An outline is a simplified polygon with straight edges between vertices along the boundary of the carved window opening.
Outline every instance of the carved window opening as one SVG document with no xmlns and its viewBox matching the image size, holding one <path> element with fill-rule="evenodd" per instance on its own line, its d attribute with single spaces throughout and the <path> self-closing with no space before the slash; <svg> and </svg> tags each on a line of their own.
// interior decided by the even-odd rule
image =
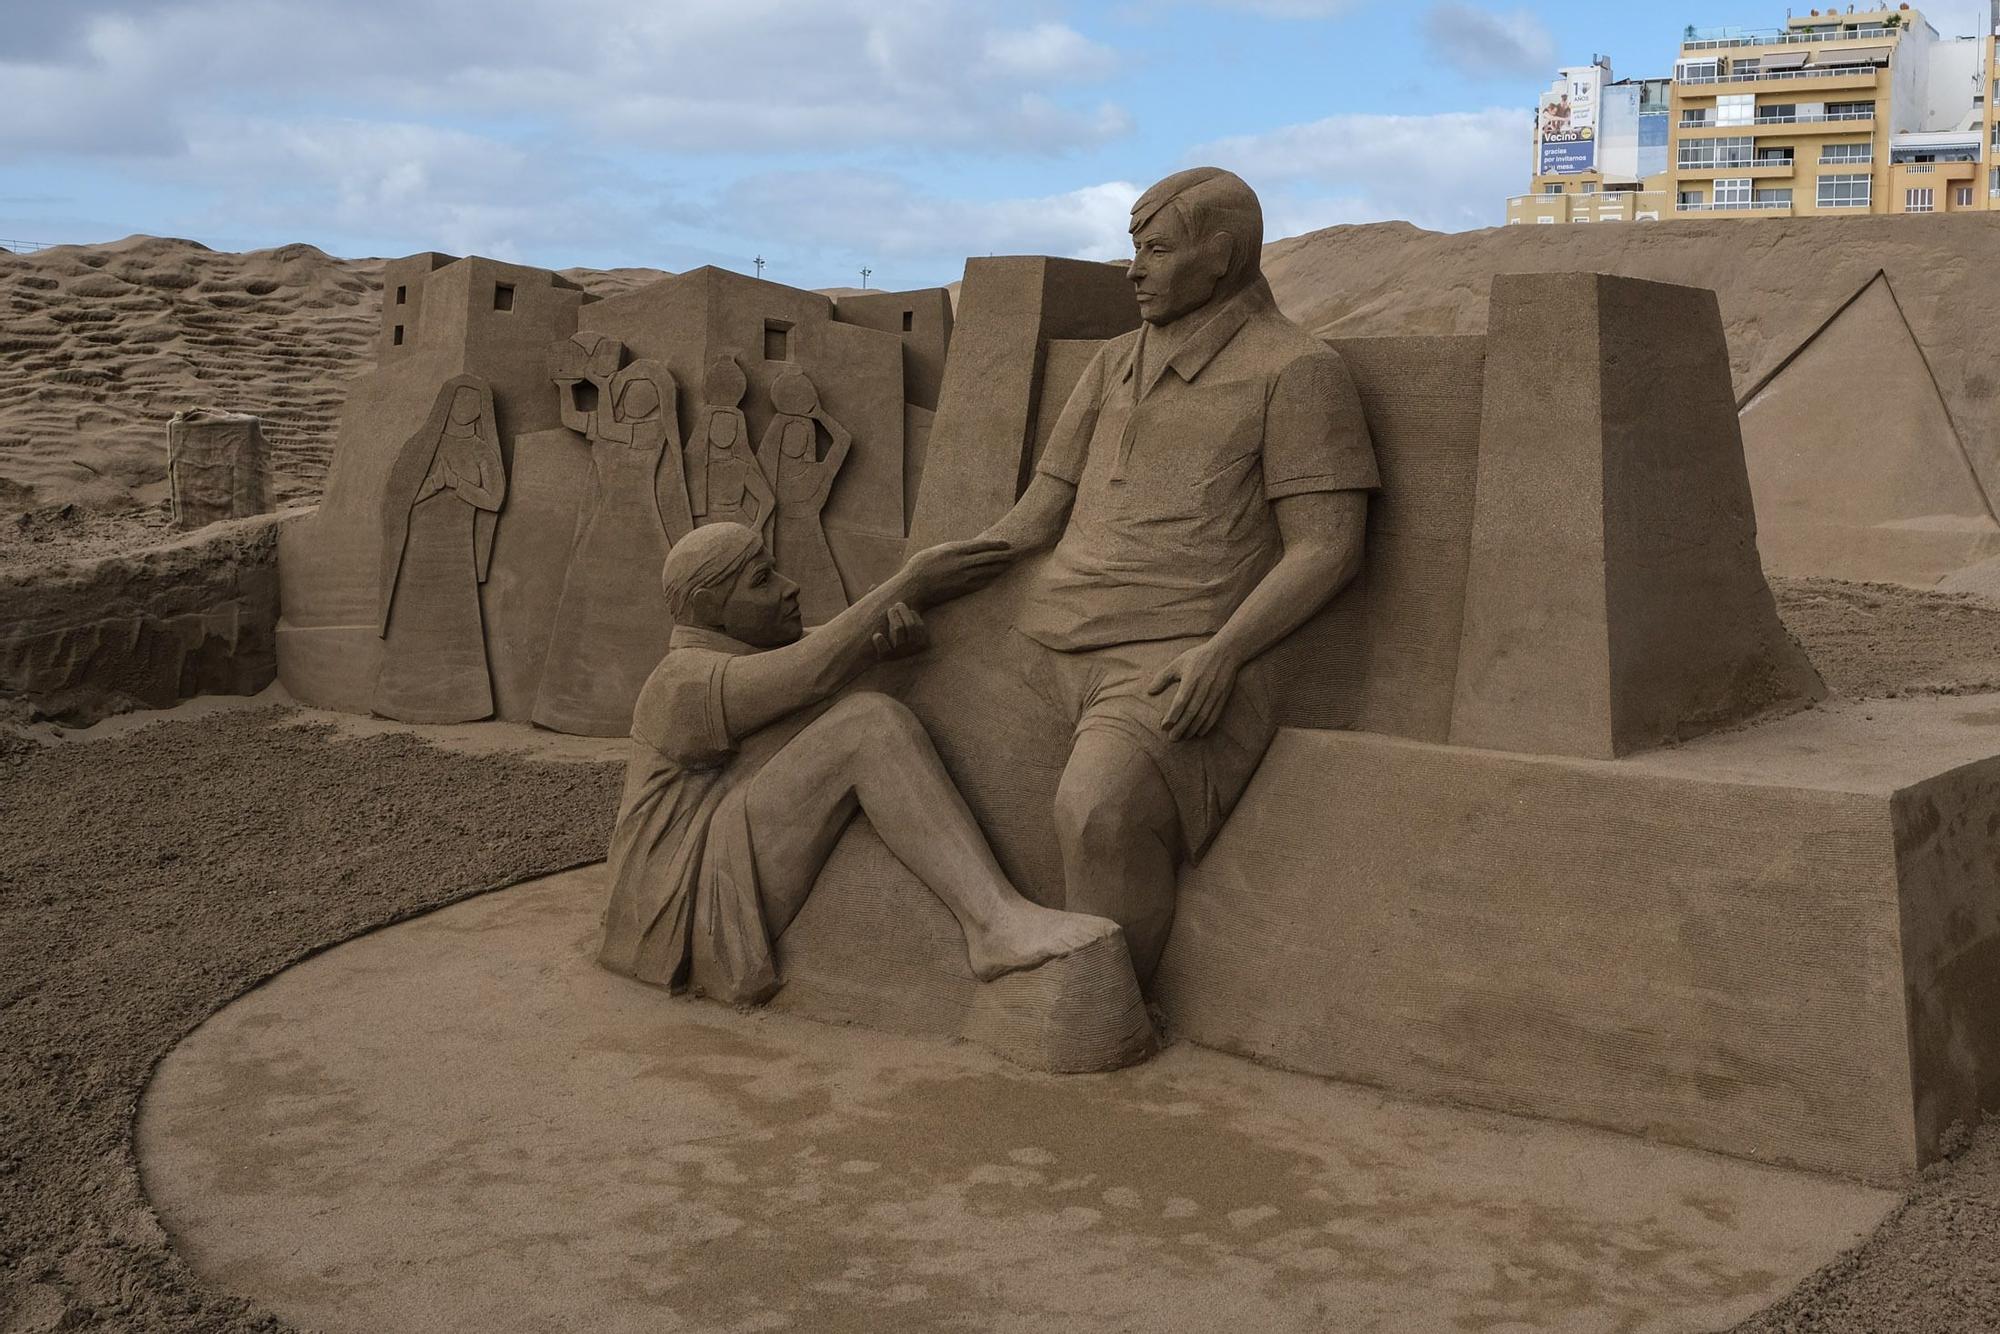
<svg viewBox="0 0 2000 1334">
<path fill-rule="evenodd" d="M 406 304 L 407 290 L 406 286 L 399 285 L 396 290 L 395 304 L 400 306 Z"/>
<path fill-rule="evenodd" d="M 783 321 L 767 320 L 764 325 L 764 360 L 782 362 L 791 361 L 790 342 L 791 323 Z"/>
<path fill-rule="evenodd" d="M 393 326 L 392 339 L 392 344 L 396 346 L 401 346 L 404 342 L 404 326 L 400 325 Z"/>
<path fill-rule="evenodd" d="M 496 311 L 510 312 L 514 309 L 515 288 L 513 284 L 501 283 L 496 283 L 494 292 L 493 307 Z"/>
<path fill-rule="evenodd" d="M 914 325 L 914 312 L 910 310 L 905 310 L 902 314 L 902 328 L 903 332 L 912 332 Z"/>
</svg>

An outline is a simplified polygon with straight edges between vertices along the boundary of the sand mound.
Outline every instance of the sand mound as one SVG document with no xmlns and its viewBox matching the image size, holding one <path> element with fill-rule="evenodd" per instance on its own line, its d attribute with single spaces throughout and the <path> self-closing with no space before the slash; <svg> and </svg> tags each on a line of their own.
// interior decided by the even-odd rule
<svg viewBox="0 0 2000 1334">
<path fill-rule="evenodd" d="M 20 513 L 153 511 L 166 503 L 166 421 L 179 409 L 198 406 L 253 413 L 263 418 L 272 450 L 274 504 L 316 500 L 328 462 L 348 381 L 371 363 L 379 316 L 380 259 L 341 260 L 303 243 L 240 254 L 214 251 L 188 240 L 133 235 L 117 242 L 0 256 L 0 297 L 8 313 L 0 334 L 0 510 L 9 524 Z M 569 276 L 599 296 L 630 290 L 664 276 L 651 269 L 571 270 Z M 34 540 L 10 533 L 0 546 L 27 547 Z M 58 527 L 89 527 L 59 518 Z"/>
</svg>

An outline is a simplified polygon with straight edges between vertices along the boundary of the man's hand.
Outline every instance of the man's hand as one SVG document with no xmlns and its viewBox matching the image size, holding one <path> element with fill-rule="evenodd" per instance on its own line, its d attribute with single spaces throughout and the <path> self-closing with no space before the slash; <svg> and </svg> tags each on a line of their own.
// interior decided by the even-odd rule
<svg viewBox="0 0 2000 1334">
<path fill-rule="evenodd" d="M 999 539 L 979 538 L 927 547 L 910 558 L 896 577 L 903 582 L 900 591 L 908 604 L 920 609 L 946 602 L 986 586 L 1007 570 L 1022 554 L 1008 542 Z"/>
<path fill-rule="evenodd" d="M 1218 722 L 1232 694 L 1242 663 L 1226 651 L 1218 649 L 1212 640 L 1181 653 L 1158 672 L 1147 687 L 1147 695 L 1158 695 L 1175 682 L 1179 683 L 1163 715 L 1161 726 L 1170 741 L 1204 737 Z"/>
<path fill-rule="evenodd" d="M 877 658 L 885 661 L 909 657 L 923 651 L 929 644 L 928 632 L 920 616 L 904 603 L 899 602 L 892 605 L 887 611 L 882 629 L 872 635 L 872 642 Z"/>
</svg>

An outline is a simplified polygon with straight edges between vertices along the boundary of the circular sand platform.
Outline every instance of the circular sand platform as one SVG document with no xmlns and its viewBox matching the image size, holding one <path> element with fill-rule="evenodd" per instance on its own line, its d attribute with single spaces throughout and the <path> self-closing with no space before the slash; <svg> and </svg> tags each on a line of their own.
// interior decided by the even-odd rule
<svg viewBox="0 0 2000 1334">
<path fill-rule="evenodd" d="M 603 873 L 596 867 L 490 895 L 372 935 L 308 961 L 225 1009 L 166 1059 L 147 1094 L 138 1131 L 145 1182 L 178 1246 L 202 1275 L 303 1325 L 330 1331 L 1004 1330 L 1701 1331 L 1728 1326 L 1861 1238 L 1896 1202 L 1890 1194 L 1586 1130 L 1408 1103 L 1178 1045 L 1145 1066 L 1099 1077 L 1031 1075 L 968 1046 L 942 1046 L 666 997 L 592 965 Z"/>
</svg>

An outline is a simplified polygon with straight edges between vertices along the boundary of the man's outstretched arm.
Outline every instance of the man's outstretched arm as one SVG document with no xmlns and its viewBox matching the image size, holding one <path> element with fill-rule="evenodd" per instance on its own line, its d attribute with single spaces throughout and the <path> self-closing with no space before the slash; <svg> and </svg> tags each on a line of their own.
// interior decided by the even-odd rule
<svg viewBox="0 0 2000 1334">
<path fill-rule="evenodd" d="M 976 539 L 932 547 L 916 553 L 898 572 L 824 626 L 787 647 L 732 658 L 723 675 L 723 713 L 732 737 L 743 737 L 786 715 L 828 698 L 884 656 L 896 656 L 905 648 L 904 637 L 923 631 L 892 612 L 899 603 L 919 611 L 973 591 L 997 578 L 1015 559 L 1013 551 L 998 542 Z"/>
<path fill-rule="evenodd" d="M 1170 741 L 1205 735 L 1222 716 L 1241 668 L 1297 630 L 1351 581 L 1360 568 L 1363 555 L 1368 493 L 1359 489 L 1291 495 L 1272 502 L 1285 553 L 1213 637 L 1167 664 L 1148 687 L 1156 694 L 1179 682 L 1161 720 Z"/>
<path fill-rule="evenodd" d="M 1024 555 L 1050 548 L 1061 538 L 1076 494 L 1076 485 L 1046 472 L 1037 472 L 1024 493 L 1012 508 L 981 535 L 981 539 L 1003 541 L 1017 554 Z"/>
</svg>

